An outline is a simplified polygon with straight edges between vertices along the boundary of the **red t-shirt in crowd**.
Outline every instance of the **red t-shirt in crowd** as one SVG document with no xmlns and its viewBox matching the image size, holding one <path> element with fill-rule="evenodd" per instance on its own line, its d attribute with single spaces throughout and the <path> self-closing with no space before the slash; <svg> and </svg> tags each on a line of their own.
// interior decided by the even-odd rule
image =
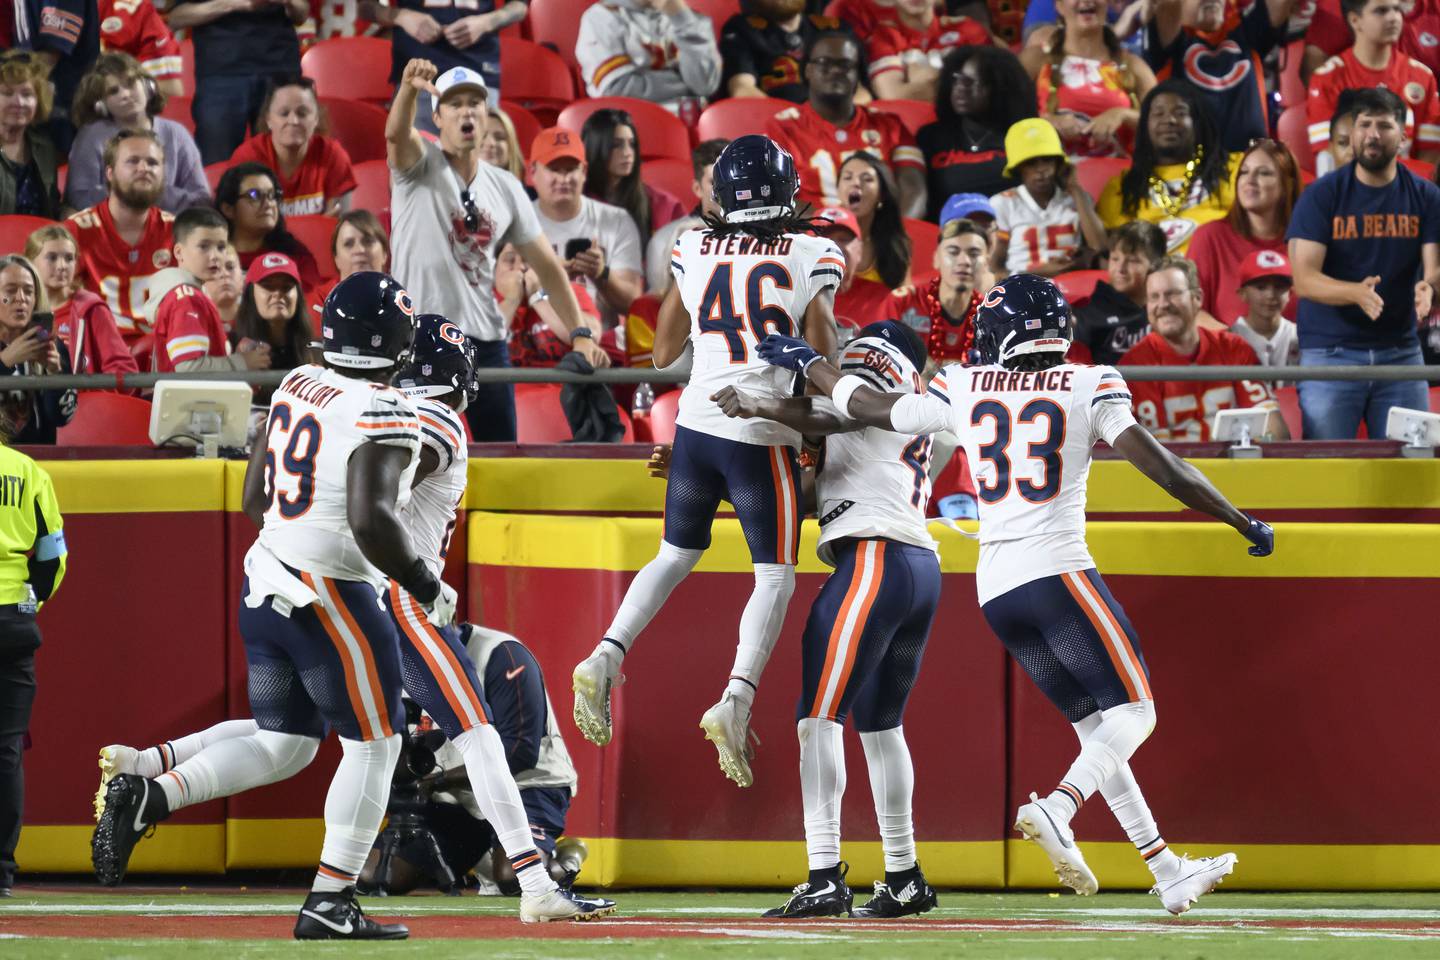
<svg viewBox="0 0 1440 960">
<path fill-rule="evenodd" d="M 1372 70 L 1358 62 L 1351 47 L 1316 69 L 1311 78 L 1307 99 L 1307 117 L 1309 141 L 1316 154 L 1327 148 L 1330 138 L 1330 122 L 1343 90 L 1384 87 L 1399 95 L 1407 107 L 1406 135 L 1412 140 L 1414 153 L 1440 149 L 1440 103 L 1434 74 L 1422 63 L 1396 50 L 1392 50 L 1389 63 L 1383 70 Z"/>
<path fill-rule="evenodd" d="M 155 79 L 179 79 L 182 74 L 182 57 L 180 45 L 150 0 L 99 0 L 97 6 L 100 19 L 100 39 L 104 50 L 124 52 L 139 61 L 146 74 Z"/>
<path fill-rule="evenodd" d="M 154 370 L 158 372 L 173 372 L 180 363 L 210 356 L 226 356 L 231 351 L 225 329 L 217 307 L 200 287 L 181 283 L 163 295 L 156 312 L 154 339 Z"/>
<path fill-rule="evenodd" d="M 849 156 L 864 149 L 897 171 L 906 167 L 925 172 L 924 157 L 914 138 L 896 116 L 858 104 L 850 123 L 839 128 L 820 117 L 807 102 L 778 112 L 766 125 L 765 134 L 787 150 L 794 160 L 800 179 L 799 199 L 815 206 L 838 206 L 840 202 L 838 184 L 840 166 Z"/>
<path fill-rule="evenodd" d="M 354 190 L 357 184 L 348 152 L 336 139 L 318 134 L 312 137 L 303 162 L 291 176 L 286 177 L 279 167 L 271 135 L 266 132 L 248 138 L 232 154 L 229 163 L 256 162 L 265 164 L 281 178 L 280 186 L 283 194 L 282 213 L 286 216 L 324 214 L 328 203 Z"/>
<path fill-rule="evenodd" d="M 79 276 L 84 286 L 104 298 L 128 347 L 137 339 L 150 331 L 150 325 L 144 314 L 144 306 L 149 297 L 149 277 L 173 264 L 172 215 L 154 207 L 149 210 L 141 238 L 134 247 L 127 245 L 117 231 L 106 200 L 65 220 L 64 226 L 75 237 L 80 257 Z"/>
<path fill-rule="evenodd" d="M 1259 250 L 1272 250 L 1288 257 L 1288 249 L 1283 236 L 1269 240 L 1245 239 L 1237 233 L 1226 220 L 1222 219 L 1202 225 L 1193 236 L 1186 255 L 1196 266 L 1200 277 L 1203 308 L 1229 327 L 1248 310 L 1239 293 L 1239 266 L 1248 255 Z M 1295 320 L 1298 298 L 1292 295 L 1283 315 L 1290 320 Z"/>
<path fill-rule="evenodd" d="M 139 367 L 118 331 L 113 314 L 98 295 L 83 289 L 78 291 L 67 301 L 54 309 L 54 330 L 64 341 L 71 356 L 73 373 L 114 373 L 137 372 Z"/>
<path fill-rule="evenodd" d="M 883 74 L 897 71 L 904 72 L 910 62 L 927 61 L 938 68 L 940 58 L 956 47 L 964 45 L 990 45 L 992 41 L 989 31 L 981 24 L 971 18 L 962 16 L 935 16 L 926 30 L 915 30 L 892 18 L 878 26 L 866 41 L 869 77 L 872 81 Z"/>
<path fill-rule="evenodd" d="M 1135 415 L 1141 424 L 1159 440 L 1206 441 L 1210 439 L 1213 416 L 1218 410 L 1254 407 L 1273 400 L 1268 387 L 1261 381 L 1194 381 L 1184 382 L 1130 381 Z M 1240 337 L 1227 331 L 1198 328 L 1199 348 L 1194 356 L 1182 357 L 1157 333 L 1150 333 L 1120 359 L 1120 365 L 1202 366 L 1207 365 L 1259 365 L 1254 350 Z"/>
</svg>

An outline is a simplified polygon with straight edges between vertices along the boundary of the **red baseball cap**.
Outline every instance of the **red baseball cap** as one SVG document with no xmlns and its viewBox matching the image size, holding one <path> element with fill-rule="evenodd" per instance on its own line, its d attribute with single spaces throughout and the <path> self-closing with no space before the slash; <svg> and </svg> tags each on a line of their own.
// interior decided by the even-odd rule
<svg viewBox="0 0 1440 960">
<path fill-rule="evenodd" d="M 822 232 L 834 228 L 843 228 L 848 230 L 857 238 L 863 236 L 857 219 L 852 211 L 844 207 L 825 207 L 813 216 L 817 220 L 831 220 L 831 226 L 817 225 Z"/>
<path fill-rule="evenodd" d="M 547 167 L 557 159 L 568 158 L 584 163 L 585 157 L 584 146 L 580 135 L 568 129 L 556 126 L 542 130 L 533 140 L 529 154 L 530 161 Z"/>
<path fill-rule="evenodd" d="M 1282 253 L 1272 250 L 1260 250 L 1251 253 L 1242 261 L 1239 272 L 1241 286 L 1262 278 L 1271 277 L 1281 277 L 1293 283 L 1292 273 L 1289 261 Z"/>
<path fill-rule="evenodd" d="M 284 275 L 294 280 L 297 285 L 303 285 L 297 266 L 288 256 L 274 252 L 267 252 L 255 259 L 247 271 L 245 278 L 246 284 L 254 284 L 276 275 Z"/>
</svg>

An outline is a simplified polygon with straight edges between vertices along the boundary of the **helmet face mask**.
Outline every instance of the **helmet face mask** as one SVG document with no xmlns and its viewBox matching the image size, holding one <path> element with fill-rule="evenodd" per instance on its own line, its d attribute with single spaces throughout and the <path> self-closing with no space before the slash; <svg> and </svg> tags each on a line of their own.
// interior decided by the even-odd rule
<svg viewBox="0 0 1440 960">
<path fill-rule="evenodd" d="M 756 135 L 747 135 L 738 138 L 725 147 L 712 169 L 713 198 L 721 210 L 726 223 L 742 223 L 772 220 L 793 215 L 795 211 L 795 198 L 799 185 L 794 163 L 789 153 L 767 137 Z"/>
<path fill-rule="evenodd" d="M 1052 353 L 1063 359 L 1073 340 L 1074 325 L 1070 306 L 1055 284 L 1046 278 L 1028 274 L 1018 274 L 1005 279 L 986 292 L 975 317 L 975 344 L 982 363 L 1010 366 L 1011 362 L 1026 355 Z"/>
<path fill-rule="evenodd" d="M 409 294 L 394 278 L 384 273 L 365 271 L 354 274 L 339 283 L 326 299 L 322 319 L 323 356 L 327 364 L 342 371 L 392 371 L 404 365 L 410 355 L 415 333 L 415 310 Z"/>
</svg>

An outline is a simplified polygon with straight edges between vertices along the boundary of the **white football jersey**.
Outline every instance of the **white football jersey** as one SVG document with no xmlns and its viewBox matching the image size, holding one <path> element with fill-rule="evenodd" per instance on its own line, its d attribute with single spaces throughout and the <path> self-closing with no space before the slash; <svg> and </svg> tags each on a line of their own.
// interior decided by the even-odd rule
<svg viewBox="0 0 1440 960">
<path fill-rule="evenodd" d="M 692 369 L 680 400 L 677 424 L 710 435 L 753 444 L 799 446 L 798 433 L 769 420 L 728 418 L 709 397 L 728 385 L 756 396 L 774 399 L 793 396 L 795 374 L 762 361 L 756 352 L 758 342 L 771 333 L 800 337 L 804 314 L 811 300 L 826 288 L 838 288 L 846 269 L 843 254 L 832 241 L 809 235 L 786 235 L 776 241 L 763 241 L 747 234 L 717 236 L 702 228 L 682 233 L 672 254 L 671 268 L 683 303 L 691 319 Z"/>
<path fill-rule="evenodd" d="M 274 392 L 266 428 L 266 487 L 270 494 L 259 539 L 280 561 L 302 572 L 343 580 L 366 581 L 383 590 L 388 579 L 364 557 L 352 534 L 347 515 L 348 464 L 359 445 L 372 442 L 402 447 L 410 453 L 409 462 L 401 478 L 397 506 L 402 508 L 408 502 L 419 450 L 419 420 L 409 400 L 396 389 L 312 364 L 295 368 Z"/>
<path fill-rule="evenodd" d="M 967 367 L 948 365 L 934 379 L 926 396 L 902 399 L 891 414 L 897 429 L 932 432 L 948 429 L 961 439 L 978 492 L 981 552 L 975 576 L 981 604 L 1032 580 L 1094 566 L 1084 539 L 1086 491 L 1092 448 L 1100 439 L 1109 443 L 1136 422 L 1131 411 L 1131 392 L 1120 374 L 1112 367 L 1063 364 L 1043 371 L 1017 372 L 994 365 Z"/>
<path fill-rule="evenodd" d="M 931 549 L 937 546 L 927 529 L 925 516 L 931 487 L 928 471 L 932 439 L 928 434 L 908 435 L 868 426 L 827 436 L 816 484 L 821 533 L 817 553 L 822 562 L 835 566 L 831 544 L 843 538 L 886 538 Z M 869 336 L 849 342 L 841 351 L 840 366 L 844 373 L 858 375 L 877 388 L 888 392 L 917 393 L 922 387 L 921 375 L 901 350 L 879 336 Z"/>
<path fill-rule="evenodd" d="M 1006 270 L 1008 274 L 1031 272 L 1033 265 L 1049 260 L 1072 255 L 1080 244 L 1079 217 L 1075 201 L 1062 190 L 1058 190 L 1047 206 L 1042 209 L 1023 185 L 1001 192 L 990 199 L 996 213 L 996 230 L 999 235 L 1008 239 Z"/>
<path fill-rule="evenodd" d="M 431 449 L 438 458 L 438 467 L 413 487 L 409 502 L 402 511 L 401 518 L 411 539 L 412 547 L 437 577 L 442 575 L 445 559 L 456 521 L 456 513 L 466 489 L 468 460 L 464 428 L 459 415 L 449 406 L 432 398 L 410 398 L 418 414 L 421 447 Z"/>
</svg>

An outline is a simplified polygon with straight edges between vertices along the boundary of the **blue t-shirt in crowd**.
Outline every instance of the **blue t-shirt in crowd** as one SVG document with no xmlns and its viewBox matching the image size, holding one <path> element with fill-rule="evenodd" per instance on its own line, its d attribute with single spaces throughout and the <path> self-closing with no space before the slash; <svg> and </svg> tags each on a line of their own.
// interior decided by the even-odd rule
<svg viewBox="0 0 1440 960">
<path fill-rule="evenodd" d="M 488 33 L 473 45 L 462 49 L 452 45 L 443 35 L 431 44 L 424 44 L 397 26 L 392 30 L 392 63 L 391 80 L 398 83 L 406 65 L 411 59 L 422 58 L 432 61 L 441 74 L 455 67 L 465 67 L 479 72 L 490 90 L 498 90 L 500 86 L 500 45 L 498 32 Z M 490 13 L 504 4 L 495 0 L 392 0 L 392 6 L 425 14 L 433 18 L 442 28 L 467 17 Z"/>
<path fill-rule="evenodd" d="M 1302 192 L 1291 218 L 1286 240 L 1303 239 L 1327 245 L 1322 272 L 1336 281 L 1359 282 L 1370 276 L 1382 277 L 1376 289 L 1385 304 L 1380 318 L 1372 322 L 1358 306 L 1336 307 L 1301 298 L 1296 316 L 1301 349 L 1341 346 L 1360 350 L 1410 346 L 1417 343 L 1414 285 L 1421 277 L 1423 243 L 1440 243 L 1440 189 L 1398 164 L 1396 177 L 1386 187 L 1369 187 L 1357 179 L 1353 162 L 1316 181 Z"/>
</svg>

